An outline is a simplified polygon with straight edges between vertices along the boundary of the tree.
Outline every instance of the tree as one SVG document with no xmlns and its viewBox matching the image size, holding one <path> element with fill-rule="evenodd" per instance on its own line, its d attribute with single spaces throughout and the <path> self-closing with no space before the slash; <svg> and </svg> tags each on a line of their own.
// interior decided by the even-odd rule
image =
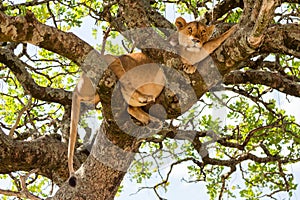
<svg viewBox="0 0 300 200">
<path fill-rule="evenodd" d="M 36 199 L 48 197 L 51 192 L 43 189 L 50 181 L 59 187 L 55 195 L 48 199 L 114 199 L 127 172 L 138 182 L 151 177 L 167 155 L 174 160 L 163 164 L 169 165 L 169 172 L 152 188 L 159 199 L 164 199 L 158 188 L 168 188 L 170 177 L 175 166 L 188 162 L 189 177 L 184 178 L 189 182 L 205 182 L 211 199 L 241 197 L 246 199 L 275 198 L 282 193 L 291 197 L 297 186 L 292 173 L 287 170 L 290 165 L 300 161 L 300 131 L 299 120 L 289 114 L 271 97 L 275 94 L 292 100 L 300 96 L 300 57 L 299 0 L 255 0 L 191 1 L 183 0 L 156 1 L 138 0 L 96 1 L 40 0 L 15 2 L 2 1 L 0 8 L 0 41 L 3 45 L 0 49 L 1 106 L 0 135 L 0 171 L 2 179 L 10 179 L 13 183 L 12 188 L 0 188 L 0 194 L 23 198 Z M 158 63 L 162 64 L 168 83 L 156 102 L 159 106 L 144 109 L 157 113 L 163 110 L 167 119 L 160 130 L 150 126 L 142 127 L 127 116 L 116 78 L 102 61 L 98 51 L 115 54 L 127 53 L 138 48 Z M 179 15 L 188 14 L 196 18 L 200 16 L 208 24 L 217 24 L 216 35 L 222 33 L 234 24 L 238 24 L 237 31 L 206 59 L 197 65 L 198 69 L 195 74 L 185 74 L 184 66 L 176 52 L 165 39 L 175 30 L 173 23 L 164 16 L 169 5 L 175 5 L 173 12 Z M 100 120 L 92 151 L 86 151 L 87 145 L 77 149 L 75 159 L 78 181 L 75 189 L 68 184 L 67 147 L 72 90 L 82 70 L 90 74 L 93 81 L 98 83 L 97 90 L 101 98 L 101 110 L 91 111 L 91 107 L 84 107 L 82 113 L 89 117 L 91 112 L 100 114 Z M 86 19 L 93 20 L 95 27 L 92 32 L 95 37 L 102 26 L 103 32 L 102 39 L 94 47 L 69 31 L 74 27 L 80 27 Z M 241 174 L 242 184 L 231 185 L 230 181 L 234 174 Z M 115 44 L 117 35 L 124 37 L 122 45 Z M 87 120 L 81 120 L 81 126 L 88 132 Z M 210 108 L 217 112 L 217 117 L 206 113 Z M 120 115 L 126 115 L 126 121 L 115 120 Z M 225 114 L 226 123 L 222 123 L 221 114 Z"/>
</svg>

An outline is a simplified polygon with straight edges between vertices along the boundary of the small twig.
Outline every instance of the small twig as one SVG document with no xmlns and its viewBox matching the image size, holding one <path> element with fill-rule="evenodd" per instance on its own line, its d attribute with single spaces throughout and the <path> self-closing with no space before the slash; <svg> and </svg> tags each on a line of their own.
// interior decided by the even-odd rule
<svg viewBox="0 0 300 200">
<path fill-rule="evenodd" d="M 39 132 L 37 128 L 35 123 L 33 121 L 32 116 L 31 118 L 28 108 L 26 111 L 29 121 L 29 122 L 32 126 L 35 131 L 35 133 L 38 133 Z M 35 103 L 32 105 L 34 106 L 37 104 Z M 36 99 L 35 101 L 37 101 Z"/>
<path fill-rule="evenodd" d="M 221 176 L 222 182 L 222 183 L 221 191 L 219 195 L 219 200 L 223 200 L 222 199 L 223 194 L 226 189 L 225 186 L 226 188 L 226 179 L 228 179 L 232 173 L 236 171 L 236 166 L 232 166 L 230 169 L 230 171 L 224 175 Z"/>
<path fill-rule="evenodd" d="M 17 190 L 21 190 L 21 184 L 19 179 L 11 173 L 8 174 L 9 176 L 13 181 L 17 188 Z"/>
<path fill-rule="evenodd" d="M 2 194 L 8 196 L 14 196 L 20 198 L 27 198 L 33 200 L 40 200 L 42 199 L 34 195 L 29 192 L 26 186 L 26 179 L 33 173 L 37 173 L 38 171 L 38 169 L 33 169 L 35 170 L 31 170 L 30 172 L 23 176 L 20 176 L 21 187 L 21 191 L 17 192 L 8 190 L 4 190 L 0 189 L 0 194 Z"/>
<path fill-rule="evenodd" d="M 33 200 L 40 200 L 40 198 L 38 198 L 38 197 L 34 195 L 29 192 L 26 186 L 26 181 L 29 176 L 34 173 L 36 173 L 40 170 L 37 169 L 33 169 L 35 170 L 31 170 L 30 172 L 23 176 L 20 176 L 21 185 L 22 189 L 20 192 L 21 193 L 25 195 L 25 197 L 26 197 Z"/>
<path fill-rule="evenodd" d="M 32 97 L 33 96 L 29 95 L 29 99 L 26 105 L 20 110 L 17 118 L 15 123 L 11 129 L 9 133 L 9 137 L 13 138 L 14 131 L 15 131 L 17 127 L 24 112 L 28 110 L 31 105 L 32 101 Z"/>
<path fill-rule="evenodd" d="M 46 3 L 48 11 L 50 14 L 53 20 L 53 22 L 56 28 L 58 28 L 56 21 L 55 16 L 52 11 L 50 7 L 50 3 L 48 2 Z"/>
<path fill-rule="evenodd" d="M 161 182 L 153 186 L 147 187 L 143 187 L 139 188 L 137 192 L 130 195 L 138 194 L 137 193 L 144 189 L 153 189 L 156 195 L 159 199 L 160 200 L 166 200 L 166 199 L 160 196 L 157 190 L 160 186 L 166 187 L 165 186 L 168 182 L 171 174 L 173 170 L 174 166 L 178 165 L 184 162 L 191 161 L 193 161 L 195 163 L 196 160 L 194 158 L 188 157 L 186 158 L 185 158 L 181 160 L 179 160 L 171 164 L 170 168 L 165 179 Z"/>
<path fill-rule="evenodd" d="M 290 191 L 290 186 L 287 179 L 286 180 L 286 175 L 283 170 L 282 165 L 283 164 L 279 161 L 278 160 L 278 165 L 280 176 L 283 178 L 285 186 L 286 191 Z"/>
<path fill-rule="evenodd" d="M 127 47 L 123 39 L 121 42 L 122 43 L 122 47 L 124 48 L 127 53 L 132 53 L 136 47 L 136 43 L 134 42 L 133 41 L 132 46 L 130 50 L 129 47 Z"/>
<path fill-rule="evenodd" d="M 104 55 L 105 49 L 107 38 L 108 38 L 111 31 L 111 27 L 110 26 L 106 29 L 107 30 L 103 32 L 104 34 L 102 42 L 101 55 Z"/>
</svg>

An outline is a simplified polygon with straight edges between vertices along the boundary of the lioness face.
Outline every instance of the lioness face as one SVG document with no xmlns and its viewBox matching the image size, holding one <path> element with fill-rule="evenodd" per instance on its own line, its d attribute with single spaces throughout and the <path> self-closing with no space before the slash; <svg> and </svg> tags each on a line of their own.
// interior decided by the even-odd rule
<svg viewBox="0 0 300 200">
<path fill-rule="evenodd" d="M 176 20 L 175 24 L 177 28 L 178 32 L 178 39 L 179 45 L 184 46 L 189 51 L 199 51 L 205 42 L 207 42 L 210 38 L 213 32 L 215 27 L 214 25 L 208 26 L 202 23 L 197 21 L 193 21 L 188 23 L 182 17 L 178 17 Z"/>
</svg>

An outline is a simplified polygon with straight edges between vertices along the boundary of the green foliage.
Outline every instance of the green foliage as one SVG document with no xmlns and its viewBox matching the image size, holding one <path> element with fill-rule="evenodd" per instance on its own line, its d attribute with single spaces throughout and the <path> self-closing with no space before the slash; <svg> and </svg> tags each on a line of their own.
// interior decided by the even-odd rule
<svg viewBox="0 0 300 200">
<path fill-rule="evenodd" d="M 224 18 L 225 20 L 226 18 L 225 22 L 234 23 L 238 22 L 242 14 L 243 10 L 240 8 L 235 9 L 233 12 L 232 12 L 228 14 L 225 15 L 227 16 L 223 16 Z"/>
<path fill-rule="evenodd" d="M 111 40 L 107 40 L 109 41 L 106 41 L 106 45 L 105 48 L 107 53 L 114 55 L 121 55 L 125 53 L 126 52 L 123 47 L 122 47 Z M 102 49 L 102 45 L 101 45 L 96 49 Z"/>
<path fill-rule="evenodd" d="M 51 185 L 51 180 L 48 179 L 44 177 L 35 175 L 36 174 L 31 174 L 26 180 L 26 182 L 28 190 L 29 191 L 33 194 L 39 197 L 44 198 L 48 197 L 50 192 L 54 189 L 52 183 Z M 10 176 L 6 175 L 1 175 L 0 177 L 1 179 L 5 179 L 7 182 L 9 181 L 12 183 L 8 185 L 11 187 L 6 189 L 17 192 L 20 187 L 20 182 L 18 181 L 20 178 L 20 176 L 24 176 L 27 174 L 23 172 L 19 172 L 17 173 L 11 173 Z M 1 199 L 14 199 L 6 196 L 1 196 Z M 17 179 L 17 183 L 16 181 Z"/>
<path fill-rule="evenodd" d="M 123 191 L 123 186 L 121 184 L 118 189 L 117 193 L 115 197 L 119 197 L 121 192 Z"/>
<path fill-rule="evenodd" d="M 161 14 L 164 14 L 166 10 L 166 4 L 162 1 L 164 0 L 157 0 L 159 1 L 154 1 L 156 2 L 152 4 L 152 7 L 159 11 Z"/>
<path fill-rule="evenodd" d="M 49 196 L 48 192 L 49 193 L 51 189 L 51 181 L 48 179 L 42 176 L 38 176 L 34 184 L 30 184 L 27 189 L 37 196 L 40 196 L 44 198 Z"/>
<path fill-rule="evenodd" d="M 154 171 L 148 171 L 152 168 L 156 168 L 159 173 L 161 167 L 165 165 L 166 157 L 171 158 L 167 162 L 174 163 L 189 158 L 193 158 L 201 161 L 201 157 L 199 153 L 204 157 L 206 153 L 211 158 L 216 159 L 216 162 L 231 159 L 238 159 L 249 153 L 262 158 L 269 156 L 278 156 L 291 161 L 286 163 L 266 161 L 261 162 L 249 161 L 252 159 L 247 159 L 239 164 L 239 171 L 245 183 L 229 184 L 235 171 L 231 172 L 223 183 L 223 179 L 231 169 L 221 165 L 206 165 L 201 167 L 192 163 L 187 167 L 190 181 L 205 181 L 207 189 L 211 199 L 215 199 L 219 196 L 224 183 L 223 195 L 232 198 L 259 199 L 267 193 L 271 193 L 274 191 L 291 191 L 296 189 L 294 177 L 287 169 L 293 160 L 299 159 L 300 155 L 300 145 L 299 141 L 300 129 L 299 125 L 295 122 L 295 117 L 287 115 L 285 111 L 279 108 L 275 100 L 265 97 L 261 99 L 261 95 L 267 88 L 262 86 L 247 85 L 239 88 L 248 92 L 249 97 L 232 93 L 228 93 L 216 96 L 209 93 L 203 98 L 202 102 L 190 109 L 179 121 L 184 129 L 198 130 L 200 132 L 210 131 L 221 137 L 229 138 L 227 141 L 233 144 L 245 145 L 243 149 L 239 149 L 224 145 L 218 139 L 208 135 L 198 138 L 203 145 L 203 150 L 197 151 L 190 142 L 181 142 L 174 140 L 164 140 L 160 143 L 146 143 L 142 146 L 141 150 L 147 149 L 148 155 L 156 155 L 157 162 L 142 162 L 143 159 L 139 159 L 134 164 L 132 169 L 133 177 L 138 183 L 142 183 L 142 179 L 148 179 L 154 176 Z M 227 111 L 226 118 L 226 123 L 220 119 L 211 114 L 207 114 L 206 109 L 222 109 Z M 287 194 L 292 195 L 292 191 Z M 161 166 L 156 164 L 160 162 Z"/>
<path fill-rule="evenodd" d="M 44 87 L 58 88 L 72 91 L 76 83 L 77 77 L 79 79 L 78 66 L 61 56 L 49 51 L 28 45 L 19 44 L 18 49 L 27 48 L 30 55 L 22 55 L 20 59 L 28 64 L 27 70 L 38 85 Z M 32 103 L 21 115 L 14 136 L 20 139 L 29 139 L 33 137 L 38 137 L 45 134 L 61 133 L 60 124 L 65 111 L 63 107 L 56 103 L 45 102 L 32 98 Z M 46 4 L 42 4 L 30 7 L 21 6 L 13 10 L 7 9 L 5 13 L 12 16 L 19 15 L 25 15 L 26 11 L 30 10 L 34 13 L 36 18 L 42 23 L 50 24 L 59 28 L 65 31 L 69 30 L 73 27 L 80 26 L 84 18 L 88 13 L 86 8 L 82 6 L 78 6 L 75 1 L 68 1 L 65 5 L 58 3 L 49 2 L 49 6 L 51 13 Z M 11 71 L 1 65 L 0 76 L 1 91 L 0 94 L 0 121 L 5 132 L 8 132 L 10 128 L 14 126 L 21 110 L 28 104 L 30 97 L 20 84 L 17 79 Z M 49 196 L 52 183 L 44 177 L 38 176 L 34 182 L 26 187 L 30 192 L 38 196 L 45 198 Z M 14 181 L 10 180 L 13 184 L 11 189 L 17 192 L 17 188 Z M 60 19 L 59 23 L 53 24 L 53 18 Z M 8 176 L 1 176 L 0 179 L 9 180 Z M 12 199 L 7 197 L 1 197 L 1 199 Z M 14 5 L 10 2 L 3 5 Z M 17 174 L 16 178 L 19 178 Z"/>
</svg>

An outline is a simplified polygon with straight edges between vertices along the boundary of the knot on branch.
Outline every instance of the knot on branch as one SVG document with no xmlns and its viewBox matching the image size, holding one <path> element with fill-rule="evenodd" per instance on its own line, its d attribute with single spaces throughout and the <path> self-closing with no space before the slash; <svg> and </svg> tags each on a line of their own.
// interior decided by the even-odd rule
<svg viewBox="0 0 300 200">
<path fill-rule="evenodd" d="M 247 37 L 247 41 L 250 47 L 254 49 L 257 49 L 261 45 L 264 38 L 264 35 L 261 35 L 257 37 L 252 35 L 249 37 Z"/>
<path fill-rule="evenodd" d="M 243 35 L 240 40 L 240 42 L 239 42 L 241 46 L 245 52 L 246 53 L 249 55 L 253 54 L 256 50 L 257 49 L 253 47 L 249 41 L 248 38 L 250 39 L 251 38 L 247 35 Z"/>
</svg>

